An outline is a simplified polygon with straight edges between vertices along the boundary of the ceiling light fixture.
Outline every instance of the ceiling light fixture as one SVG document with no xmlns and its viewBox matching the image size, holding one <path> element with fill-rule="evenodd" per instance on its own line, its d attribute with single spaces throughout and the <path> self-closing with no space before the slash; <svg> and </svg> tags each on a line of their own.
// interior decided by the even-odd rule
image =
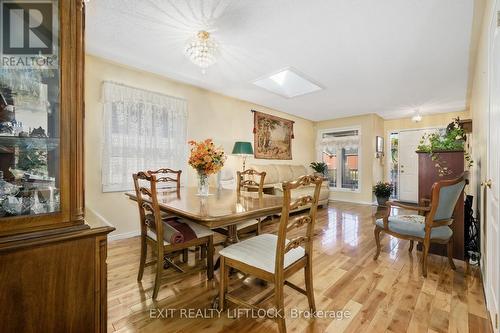
<svg viewBox="0 0 500 333">
<path fill-rule="evenodd" d="M 185 55 L 189 58 L 191 62 L 200 67 L 203 74 L 205 74 L 207 68 L 216 63 L 216 56 L 218 48 L 217 43 L 211 38 L 210 33 L 204 30 L 200 30 L 194 38 L 187 43 L 185 50 Z"/>
<path fill-rule="evenodd" d="M 411 118 L 412 121 L 417 123 L 421 121 L 422 119 L 422 117 L 419 110 L 420 109 L 416 109 L 413 116 Z"/>
</svg>

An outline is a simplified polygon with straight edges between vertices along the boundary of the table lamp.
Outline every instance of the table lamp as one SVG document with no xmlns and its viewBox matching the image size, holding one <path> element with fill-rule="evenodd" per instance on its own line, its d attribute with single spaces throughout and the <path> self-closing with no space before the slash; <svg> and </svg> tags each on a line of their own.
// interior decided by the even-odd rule
<svg viewBox="0 0 500 333">
<path fill-rule="evenodd" d="M 239 142 L 235 142 L 232 152 L 233 155 L 243 156 L 243 171 L 245 171 L 245 165 L 246 159 L 248 155 L 253 155 L 253 151 L 252 144 L 249 142 L 243 142 L 237 141 Z"/>
</svg>

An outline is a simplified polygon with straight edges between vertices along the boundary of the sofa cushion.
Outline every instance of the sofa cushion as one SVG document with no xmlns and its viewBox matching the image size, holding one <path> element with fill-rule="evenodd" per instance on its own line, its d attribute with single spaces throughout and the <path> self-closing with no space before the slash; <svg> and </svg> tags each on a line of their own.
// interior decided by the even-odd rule
<svg viewBox="0 0 500 333">
<path fill-rule="evenodd" d="M 294 180 L 292 170 L 290 166 L 291 165 L 285 164 L 282 165 L 275 165 L 276 169 L 278 170 L 279 178 L 279 182 L 281 183 L 286 181 L 290 181 Z"/>
<path fill-rule="evenodd" d="M 266 175 L 264 180 L 264 184 L 272 184 L 279 183 L 279 176 L 278 171 L 275 166 L 276 165 L 269 164 L 267 165 L 251 165 L 250 168 L 259 172 L 266 172 Z"/>
<path fill-rule="evenodd" d="M 290 168 L 292 172 L 292 176 L 294 180 L 302 176 L 309 174 L 305 166 L 301 165 L 291 165 Z"/>
</svg>

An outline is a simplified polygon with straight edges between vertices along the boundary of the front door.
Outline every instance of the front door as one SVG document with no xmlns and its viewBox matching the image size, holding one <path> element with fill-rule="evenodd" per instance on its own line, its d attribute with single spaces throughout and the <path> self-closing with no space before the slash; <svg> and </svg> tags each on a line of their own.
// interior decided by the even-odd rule
<svg viewBox="0 0 500 333">
<path fill-rule="evenodd" d="M 435 131 L 435 129 L 421 129 L 419 130 L 408 130 L 399 132 L 398 150 L 400 167 L 399 170 L 399 200 L 405 202 L 411 202 L 415 203 L 418 202 L 418 155 L 416 151 L 421 139 L 424 134 Z"/>
<path fill-rule="evenodd" d="M 500 2 L 497 0 L 495 12 L 491 25 L 491 30 L 492 44 L 490 50 L 490 103 L 488 120 L 489 126 L 489 132 L 487 145 L 488 149 L 487 179 L 483 183 L 486 196 L 486 219 L 485 223 L 486 227 L 486 282 L 485 289 L 488 307 L 492 319 L 495 332 L 499 332 L 498 323 L 498 319 L 500 291 L 500 247 L 499 243 L 500 239 L 500 229 L 499 225 L 500 209 L 500 158 L 499 154 L 500 140 L 499 130 L 500 126 L 500 28 L 497 27 L 497 14 L 500 9 Z"/>
</svg>

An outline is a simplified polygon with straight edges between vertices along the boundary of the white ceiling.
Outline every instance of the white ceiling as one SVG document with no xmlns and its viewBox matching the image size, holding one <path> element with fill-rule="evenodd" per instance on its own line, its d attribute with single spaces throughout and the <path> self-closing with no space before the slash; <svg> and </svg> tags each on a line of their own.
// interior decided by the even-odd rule
<svg viewBox="0 0 500 333">
<path fill-rule="evenodd" d="M 213 0 L 95 0 L 88 2 L 86 52 L 238 98 L 273 108 L 311 120 L 323 120 L 359 114 L 376 113 L 386 118 L 410 116 L 415 108 L 420 108 L 421 114 L 465 110 L 474 0 Z M 256 80 L 286 67 L 292 67 L 322 86 L 324 90 L 290 99 L 268 92 L 251 84 Z M 221 48 L 218 62 L 207 70 L 205 75 L 183 55 L 185 42 L 206 25 L 209 29 Z"/>
</svg>

